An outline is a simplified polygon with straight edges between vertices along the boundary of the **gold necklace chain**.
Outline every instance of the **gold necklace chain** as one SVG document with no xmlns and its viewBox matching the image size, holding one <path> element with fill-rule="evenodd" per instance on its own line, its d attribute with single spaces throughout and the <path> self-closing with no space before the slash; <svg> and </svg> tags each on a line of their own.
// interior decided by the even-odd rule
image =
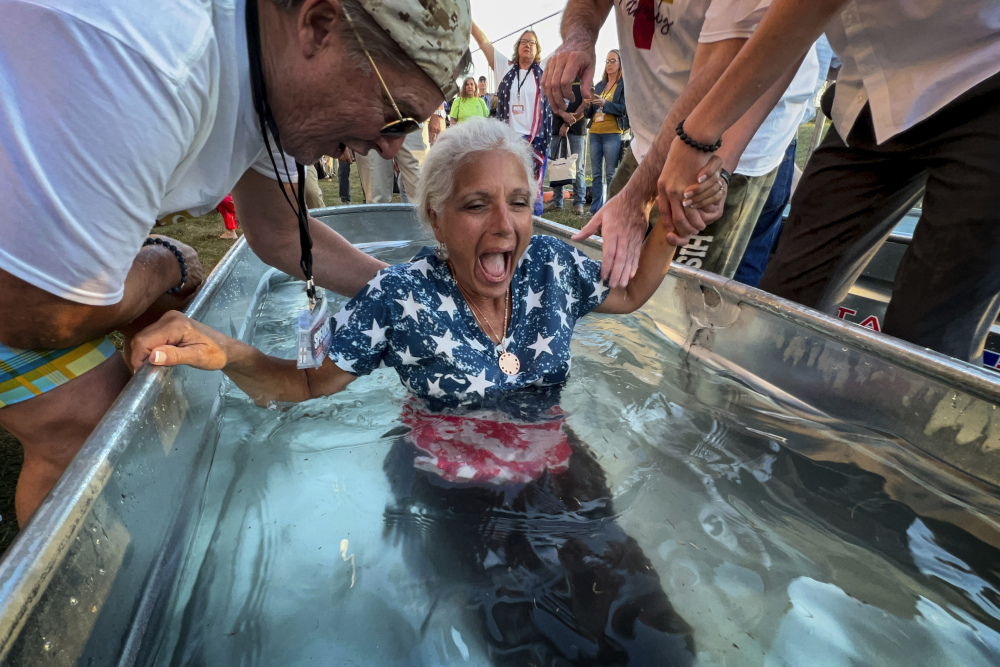
<svg viewBox="0 0 1000 667">
<path fill-rule="evenodd" d="M 466 302 L 472 310 L 477 322 L 484 322 L 493 336 L 497 335 L 489 320 L 477 309 L 472 301 L 456 280 L 456 285 Z M 505 295 L 504 324 L 503 335 L 498 337 L 499 339 L 498 343 L 502 350 L 506 351 L 504 342 L 507 329 L 509 325 L 509 302 L 510 286 L 508 285 Z"/>
</svg>

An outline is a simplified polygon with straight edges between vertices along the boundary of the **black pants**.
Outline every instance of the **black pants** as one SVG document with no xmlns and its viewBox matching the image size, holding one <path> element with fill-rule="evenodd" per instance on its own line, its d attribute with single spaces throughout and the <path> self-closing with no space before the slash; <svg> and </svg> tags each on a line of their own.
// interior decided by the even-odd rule
<svg viewBox="0 0 1000 667">
<path fill-rule="evenodd" d="M 343 203 L 350 203 L 351 199 L 350 180 L 349 182 L 351 167 L 350 163 L 342 161 L 338 161 L 339 196 Z"/>
<path fill-rule="evenodd" d="M 762 280 L 760 289 L 831 313 L 895 225 L 924 193 L 923 210 L 911 243 L 899 265 L 883 332 L 958 358 L 976 362 L 981 358 L 984 340 L 1000 306 L 1000 75 L 995 75 L 963 94 L 931 117 L 880 144 L 876 144 L 870 109 L 866 107 L 850 132 L 846 146 L 833 128 L 809 161 L 792 201 L 791 214 L 775 255 Z"/>
</svg>

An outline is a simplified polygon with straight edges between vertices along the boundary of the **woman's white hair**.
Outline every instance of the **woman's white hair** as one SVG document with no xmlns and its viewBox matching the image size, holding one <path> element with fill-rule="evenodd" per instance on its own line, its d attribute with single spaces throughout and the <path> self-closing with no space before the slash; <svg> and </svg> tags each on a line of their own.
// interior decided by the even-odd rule
<svg viewBox="0 0 1000 667">
<path fill-rule="evenodd" d="M 463 164 L 476 158 L 480 153 L 505 151 L 517 158 L 523 166 L 531 195 L 530 206 L 533 207 L 538 193 L 533 173 L 534 165 L 534 153 L 521 134 L 499 120 L 484 118 L 471 118 L 439 134 L 421 166 L 418 184 L 417 205 L 419 218 L 427 224 L 431 225 L 430 210 L 440 216 L 446 201 L 453 195 L 456 174 Z"/>
</svg>

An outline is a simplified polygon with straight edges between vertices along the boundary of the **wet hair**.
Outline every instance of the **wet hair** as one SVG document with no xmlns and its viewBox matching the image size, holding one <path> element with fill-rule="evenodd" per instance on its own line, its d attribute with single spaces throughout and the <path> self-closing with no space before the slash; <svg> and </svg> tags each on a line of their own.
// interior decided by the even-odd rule
<svg viewBox="0 0 1000 667">
<path fill-rule="evenodd" d="M 463 99 L 470 99 L 478 97 L 478 90 L 476 87 L 476 82 L 474 78 L 470 76 L 465 78 L 462 84 L 459 95 Z M 474 88 L 472 96 L 467 96 L 465 91 L 466 85 L 470 82 L 472 82 Z"/>
<path fill-rule="evenodd" d="M 622 83 L 624 80 L 624 72 L 622 66 L 620 53 L 617 49 L 613 49 L 608 52 L 613 53 L 618 57 L 619 71 L 617 81 Z M 605 65 L 603 76 L 601 80 L 603 84 L 607 85 L 609 79 Z"/>
<path fill-rule="evenodd" d="M 535 49 L 534 62 L 537 64 L 541 62 L 541 46 L 537 34 L 532 30 L 527 30 L 517 39 L 519 40 L 515 43 L 512 60 L 515 63 L 519 63 L 519 54 L 520 40 L 524 39 L 525 35 L 531 34 L 535 41 Z"/>
<path fill-rule="evenodd" d="M 481 153 L 504 151 L 516 157 L 524 168 L 530 196 L 530 209 L 533 205 L 537 195 L 534 174 L 534 156 L 530 146 L 519 133 L 503 122 L 495 119 L 471 118 L 440 134 L 428 152 L 420 170 L 416 199 L 418 216 L 425 223 L 431 225 L 430 210 L 440 215 L 447 200 L 453 195 L 455 178 L 463 164 L 474 159 Z"/>
</svg>

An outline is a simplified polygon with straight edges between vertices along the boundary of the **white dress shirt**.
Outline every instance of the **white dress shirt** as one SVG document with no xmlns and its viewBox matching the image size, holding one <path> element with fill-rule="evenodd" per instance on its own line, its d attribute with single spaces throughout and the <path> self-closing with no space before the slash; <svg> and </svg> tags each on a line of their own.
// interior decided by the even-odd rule
<svg viewBox="0 0 1000 667">
<path fill-rule="evenodd" d="M 832 117 L 841 137 L 846 138 L 865 104 L 870 103 L 877 141 L 881 143 L 927 118 L 969 89 L 1000 71 L 1000 0 L 848 0 L 840 13 L 831 20 L 826 31 L 831 46 L 843 62 L 838 78 Z"/>
</svg>

